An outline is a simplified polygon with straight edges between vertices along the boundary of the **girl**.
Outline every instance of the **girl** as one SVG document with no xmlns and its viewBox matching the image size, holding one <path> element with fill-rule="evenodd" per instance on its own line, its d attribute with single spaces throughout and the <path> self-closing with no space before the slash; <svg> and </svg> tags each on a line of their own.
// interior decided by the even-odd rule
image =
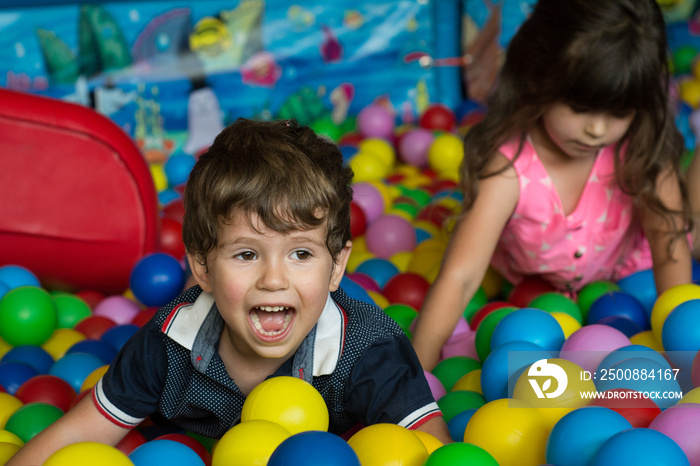
<svg viewBox="0 0 700 466">
<path fill-rule="evenodd" d="M 439 360 L 440 351 L 481 282 L 490 263 L 514 285 L 529 275 L 538 275 L 572 297 L 589 281 L 617 280 L 636 271 L 653 267 L 658 292 L 691 281 L 691 257 L 686 237 L 692 226 L 686 185 L 678 166 L 684 143 L 676 128 L 668 97 L 669 78 L 665 24 L 656 0 L 540 0 L 509 46 L 496 88 L 488 101 L 488 115 L 466 135 L 461 185 L 464 195 L 463 213 L 455 228 L 439 272 L 419 314 L 412 342 L 425 370 L 431 370 Z"/>
</svg>

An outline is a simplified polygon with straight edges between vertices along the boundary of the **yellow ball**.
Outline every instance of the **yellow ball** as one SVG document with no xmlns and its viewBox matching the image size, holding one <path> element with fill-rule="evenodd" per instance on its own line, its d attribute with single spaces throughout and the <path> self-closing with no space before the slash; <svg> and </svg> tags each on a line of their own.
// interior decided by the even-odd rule
<svg viewBox="0 0 700 466">
<path fill-rule="evenodd" d="M 653 334 L 657 341 L 662 342 L 662 332 L 663 324 L 670 313 L 680 304 L 693 299 L 700 299 L 700 285 L 692 284 L 683 284 L 671 288 L 663 292 L 657 299 L 652 309 L 651 318 L 651 326 Z"/>
<path fill-rule="evenodd" d="M 415 434 L 421 441 L 426 448 L 428 455 L 432 454 L 434 451 L 444 445 L 441 441 L 434 436 L 426 432 L 419 430 L 412 430 Z"/>
<path fill-rule="evenodd" d="M 550 314 L 556 319 L 563 331 L 565 338 L 567 338 L 573 333 L 577 330 L 581 328 L 581 325 L 576 318 L 567 313 L 563 312 L 551 312 Z"/>
<path fill-rule="evenodd" d="M 254 466 L 265 465 L 276 448 L 292 434 L 282 426 L 274 422 L 266 420 L 249 420 L 236 425 L 227 431 L 216 443 L 212 452 L 212 466 L 226 466 L 230 465 L 245 466 Z"/>
<path fill-rule="evenodd" d="M 352 252 L 359 251 L 364 251 L 364 252 L 368 251 L 368 249 L 366 243 L 366 238 L 364 235 L 357 237 L 352 240 L 353 246 Z"/>
<path fill-rule="evenodd" d="M 4 429 L 0 429 L 0 442 L 9 443 L 13 443 L 19 446 L 24 446 L 24 441 L 20 437 L 15 434 Z"/>
<path fill-rule="evenodd" d="M 684 396 L 678 402 L 678 404 L 691 403 L 695 403 L 700 404 L 700 387 L 696 387 L 684 394 Z"/>
<path fill-rule="evenodd" d="M 84 380 L 81 386 L 81 392 L 94 387 L 101 377 L 105 374 L 109 367 L 108 364 L 97 368 L 90 373 Z"/>
<path fill-rule="evenodd" d="M 4 428 L 8 420 L 15 411 L 22 407 L 24 403 L 14 396 L 7 393 L 0 392 L 0 428 Z"/>
<path fill-rule="evenodd" d="M 94 442 L 79 442 L 62 448 L 53 453 L 43 464 L 43 466 L 92 466 L 97 463 L 103 466 L 133 466 L 133 462 L 123 453 L 114 447 L 102 443 Z"/>
<path fill-rule="evenodd" d="M 659 352 L 663 352 L 663 346 L 661 342 L 656 339 L 654 335 L 652 330 L 647 330 L 638 333 L 630 337 L 631 344 L 637 345 L 641 345 L 646 346 Z"/>
<path fill-rule="evenodd" d="M 491 401 L 481 407 L 473 414 L 468 423 L 464 435 L 464 442 L 473 444 L 482 448 L 492 455 L 500 466 L 516 466 L 544 464 L 546 443 L 549 431 L 540 410 L 534 408 L 529 404 L 521 400 L 503 398 Z"/>
<path fill-rule="evenodd" d="M 73 329 L 63 328 L 58 328 L 53 333 L 41 346 L 48 353 L 56 360 L 57 360 L 64 356 L 68 349 L 76 343 L 85 339 L 85 335 Z"/>
<path fill-rule="evenodd" d="M 167 189 L 168 185 L 167 177 L 165 173 L 164 166 L 161 164 L 154 164 L 149 164 L 149 167 L 156 191 L 159 192 Z"/>
<path fill-rule="evenodd" d="M 431 237 L 427 239 L 444 239 L 444 232 L 434 223 L 430 221 L 424 220 L 417 220 L 413 222 L 413 223 L 416 228 L 419 228 L 427 232 Z M 426 239 L 422 242 L 427 241 Z"/>
<path fill-rule="evenodd" d="M 492 299 L 500 295 L 502 288 L 504 280 L 502 275 L 495 269 L 489 265 L 482 281 L 481 286 L 483 288 L 487 298 Z"/>
<path fill-rule="evenodd" d="M 376 188 L 380 194 L 384 202 L 385 210 L 384 208 L 385 213 L 389 206 L 393 205 L 393 200 L 400 194 L 392 187 L 387 185 L 384 181 L 378 180 L 371 180 L 367 182 Z"/>
<path fill-rule="evenodd" d="M 554 394 L 560 388 L 552 377 L 533 377 L 532 374 L 536 369 L 533 364 L 529 370 L 522 373 L 515 384 L 513 392 L 513 398 L 525 401 L 540 411 L 545 419 L 548 429 L 552 429 L 557 422 L 565 415 L 574 410 L 588 405 L 596 391 L 594 381 L 585 377 L 583 369 L 575 363 L 560 358 L 546 359 L 546 364 L 553 364 L 561 368 L 566 375 L 566 386 L 561 394 L 550 398 L 546 395 Z M 543 399 L 538 397 L 532 385 L 530 380 L 535 380 L 541 388 L 549 381 L 556 387 L 547 389 L 542 388 Z M 591 395 L 587 397 L 581 393 L 587 393 Z"/>
<path fill-rule="evenodd" d="M 358 152 L 366 152 L 373 155 L 384 163 L 387 168 L 393 168 L 396 160 L 396 156 L 394 148 L 390 143 L 383 139 L 379 138 L 364 138 L 358 145 Z"/>
<path fill-rule="evenodd" d="M 481 386 L 481 369 L 475 369 L 465 374 L 458 379 L 452 387 L 451 391 L 467 390 L 483 394 Z"/>
<path fill-rule="evenodd" d="M 346 265 L 346 271 L 350 273 L 354 272 L 360 264 L 369 259 L 376 257 L 374 254 L 368 251 L 357 251 L 353 248 Z"/>
<path fill-rule="evenodd" d="M 390 303 L 386 297 L 380 293 L 377 292 L 372 290 L 367 290 L 368 295 L 372 298 L 376 305 L 382 309 L 383 309 L 390 305 Z"/>
<path fill-rule="evenodd" d="M 4 339 L 0 338 L 0 358 L 6 354 L 9 350 L 13 348 L 13 346 L 6 342 Z"/>
<path fill-rule="evenodd" d="M 436 137 L 430 146 L 428 154 L 428 165 L 434 170 L 439 173 L 448 173 L 454 171 L 458 171 L 463 157 L 463 144 L 462 139 L 455 135 L 450 133 L 443 133 Z"/>
<path fill-rule="evenodd" d="M 355 452 L 362 466 L 385 466 L 390 465 L 413 466 L 421 466 L 428 456 L 428 451 L 422 440 L 412 431 L 394 424 L 382 423 L 368 426 L 355 433 L 347 442 Z"/>
<path fill-rule="evenodd" d="M 399 270 L 399 272 L 405 272 L 411 260 L 413 255 L 411 251 L 401 251 L 396 253 L 389 257 L 389 261 L 396 266 Z"/>
<path fill-rule="evenodd" d="M 21 446 L 14 443 L 6 442 L 0 442 L 0 465 L 5 465 L 11 458 L 13 456 L 17 453 Z"/>
<path fill-rule="evenodd" d="M 354 173 L 353 181 L 354 183 L 380 180 L 388 175 L 389 169 L 382 160 L 375 156 L 374 154 L 365 152 L 358 152 L 350 159 L 349 164 Z"/>
<path fill-rule="evenodd" d="M 318 391 L 309 383 L 301 379 L 289 376 L 281 376 L 268 379 L 259 384 L 251 391 L 243 405 L 241 415 L 241 422 L 256 419 L 267 420 L 281 425 L 293 435 L 300 432 L 315 430 L 327 431 L 329 424 L 329 414 L 325 401 Z"/>
<path fill-rule="evenodd" d="M 700 80 L 696 79 L 686 79 L 680 83 L 679 88 L 680 96 L 683 101 L 693 108 L 697 108 L 700 101 Z"/>
</svg>

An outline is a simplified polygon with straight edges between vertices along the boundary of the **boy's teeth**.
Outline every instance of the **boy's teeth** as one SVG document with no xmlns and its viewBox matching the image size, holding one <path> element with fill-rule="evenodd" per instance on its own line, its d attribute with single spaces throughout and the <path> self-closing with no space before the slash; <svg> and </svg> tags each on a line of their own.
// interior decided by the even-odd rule
<svg viewBox="0 0 700 466">
<path fill-rule="evenodd" d="M 262 310 L 266 312 L 277 312 L 282 310 L 286 310 L 289 308 L 286 306 L 256 306 L 256 308 Z"/>
<path fill-rule="evenodd" d="M 256 330 L 260 333 L 267 336 L 274 336 L 281 333 L 288 327 L 292 317 L 290 313 L 285 316 L 282 328 L 276 331 L 268 331 L 264 329 L 256 312 L 251 314 L 251 319 Z M 276 310 L 272 311 L 265 311 L 267 312 L 276 312 L 283 309 L 289 309 L 286 307 L 280 307 Z M 259 309 L 264 310 L 264 307 L 258 307 Z"/>
</svg>

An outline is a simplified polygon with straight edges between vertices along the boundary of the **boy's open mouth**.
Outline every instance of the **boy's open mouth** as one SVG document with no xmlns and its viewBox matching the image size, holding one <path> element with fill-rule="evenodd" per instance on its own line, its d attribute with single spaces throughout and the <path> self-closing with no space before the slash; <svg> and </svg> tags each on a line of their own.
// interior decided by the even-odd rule
<svg viewBox="0 0 700 466">
<path fill-rule="evenodd" d="M 281 334 L 288 328 L 294 313 L 294 309 L 287 306 L 256 306 L 250 311 L 249 315 L 255 329 L 261 334 L 267 336 L 276 336 Z"/>
</svg>

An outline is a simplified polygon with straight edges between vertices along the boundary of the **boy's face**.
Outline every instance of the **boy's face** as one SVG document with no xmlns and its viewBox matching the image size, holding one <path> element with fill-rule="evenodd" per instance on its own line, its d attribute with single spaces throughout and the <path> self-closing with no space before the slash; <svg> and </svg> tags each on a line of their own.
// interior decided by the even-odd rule
<svg viewBox="0 0 700 466">
<path fill-rule="evenodd" d="M 295 230 L 285 235 L 268 229 L 254 215 L 252 220 L 258 231 L 251 227 L 246 216 L 236 213 L 230 223 L 219 226 L 219 246 L 207 256 L 207 266 L 202 266 L 192 257 L 188 257 L 195 278 L 204 291 L 213 293 L 218 308 L 228 328 L 221 336 L 228 339 L 238 356 L 245 358 L 286 358 L 292 355 L 316 323 L 325 305 L 329 292 L 338 289 L 351 248 L 350 241 L 339 255 L 335 264 L 325 244 L 326 226 L 306 231 Z"/>
</svg>

